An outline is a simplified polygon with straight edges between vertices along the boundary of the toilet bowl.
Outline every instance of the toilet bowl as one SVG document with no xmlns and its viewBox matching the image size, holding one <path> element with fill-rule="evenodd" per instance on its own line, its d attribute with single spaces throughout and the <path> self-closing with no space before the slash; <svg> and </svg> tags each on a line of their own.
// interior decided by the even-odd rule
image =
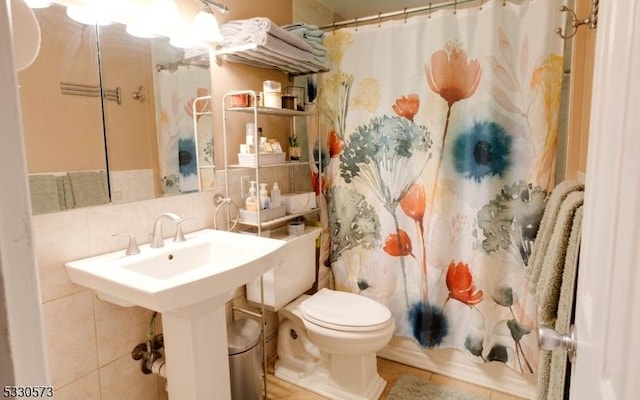
<svg viewBox="0 0 640 400">
<path fill-rule="evenodd" d="M 276 377 L 331 399 L 342 400 L 374 400 L 379 398 L 387 383 L 377 373 L 376 353 L 390 341 L 395 328 L 395 323 L 388 308 L 373 300 L 358 294 L 322 289 L 311 296 L 304 294 L 315 282 L 315 241 L 321 229 L 306 227 L 303 235 L 292 237 L 272 233 L 271 237 L 287 240 L 284 250 L 287 254 L 284 263 L 263 274 L 261 291 L 259 279 L 247 285 L 247 297 L 250 303 L 258 304 L 262 298 L 265 308 L 278 312 L 279 320 L 277 347 L 278 359 L 275 366 Z"/>
</svg>

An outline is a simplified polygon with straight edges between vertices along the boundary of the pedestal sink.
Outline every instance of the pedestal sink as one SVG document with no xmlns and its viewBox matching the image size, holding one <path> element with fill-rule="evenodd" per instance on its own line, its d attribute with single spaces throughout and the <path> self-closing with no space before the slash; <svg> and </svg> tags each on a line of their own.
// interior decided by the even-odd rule
<svg viewBox="0 0 640 400">
<path fill-rule="evenodd" d="M 65 263 L 65 267 L 72 282 L 94 290 L 101 299 L 123 306 L 139 306 L 162 313 L 169 396 L 170 400 L 231 400 L 230 389 L 225 308 L 225 303 L 231 299 L 236 288 L 243 285 L 283 262 L 285 241 L 235 233 L 207 229 L 187 234 L 185 242 L 176 243 L 165 239 L 165 247 L 151 249 L 148 245 L 140 246 L 141 254 L 125 255 L 124 250 Z"/>
</svg>

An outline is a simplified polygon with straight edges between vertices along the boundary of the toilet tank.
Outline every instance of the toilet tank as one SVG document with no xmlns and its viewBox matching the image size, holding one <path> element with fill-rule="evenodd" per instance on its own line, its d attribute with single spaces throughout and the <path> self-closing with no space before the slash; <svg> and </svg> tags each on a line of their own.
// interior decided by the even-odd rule
<svg viewBox="0 0 640 400">
<path fill-rule="evenodd" d="M 288 236 L 286 227 L 271 232 L 270 238 L 288 242 L 283 248 L 284 254 L 284 262 L 263 274 L 264 296 L 264 303 L 266 310 L 277 311 L 284 306 L 311 288 L 315 282 L 316 248 L 316 239 L 321 233 L 321 228 L 305 226 L 304 233 L 298 236 Z M 260 278 L 246 284 L 247 298 L 252 305 L 260 305 Z"/>
</svg>

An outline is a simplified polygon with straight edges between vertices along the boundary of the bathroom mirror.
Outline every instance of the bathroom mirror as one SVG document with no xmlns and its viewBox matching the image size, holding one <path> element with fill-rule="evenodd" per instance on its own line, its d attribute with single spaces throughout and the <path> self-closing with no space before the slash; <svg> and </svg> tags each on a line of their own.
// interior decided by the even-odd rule
<svg viewBox="0 0 640 400">
<path fill-rule="evenodd" d="M 208 95 L 210 91 L 209 56 L 205 50 L 185 50 L 171 47 L 167 38 L 140 38 L 129 35 L 123 25 L 92 26 L 78 23 L 67 17 L 64 7 L 55 5 L 48 8 L 33 10 L 42 28 L 42 47 L 34 63 L 18 74 L 33 213 L 37 214 L 108 203 L 141 200 L 166 195 L 197 191 L 203 180 L 198 178 L 197 155 L 200 166 L 213 165 L 213 125 L 207 111 L 210 103 L 205 99 L 196 102 L 197 111 L 196 124 L 192 118 L 192 103 L 196 97 Z M 196 129 L 198 133 L 198 140 L 193 136 Z"/>
</svg>

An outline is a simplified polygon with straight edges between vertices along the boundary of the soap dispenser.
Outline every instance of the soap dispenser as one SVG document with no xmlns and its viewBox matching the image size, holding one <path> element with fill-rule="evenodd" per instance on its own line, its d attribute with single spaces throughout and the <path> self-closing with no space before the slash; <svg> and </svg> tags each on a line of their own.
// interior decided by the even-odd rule
<svg viewBox="0 0 640 400">
<path fill-rule="evenodd" d="M 268 194 L 267 187 L 266 189 L 267 184 L 265 183 L 260 183 L 260 201 L 261 209 L 266 209 L 270 208 L 270 197 Z"/>
<path fill-rule="evenodd" d="M 245 206 L 246 210 L 251 211 L 256 211 L 258 210 L 258 206 L 256 194 L 256 181 L 250 181 L 251 186 L 249 190 L 249 194 L 246 199 L 245 204 Z"/>
<path fill-rule="evenodd" d="M 280 207 L 281 205 L 281 192 L 279 187 L 278 182 L 274 182 L 272 187 L 271 194 L 271 207 L 273 208 Z"/>
</svg>

